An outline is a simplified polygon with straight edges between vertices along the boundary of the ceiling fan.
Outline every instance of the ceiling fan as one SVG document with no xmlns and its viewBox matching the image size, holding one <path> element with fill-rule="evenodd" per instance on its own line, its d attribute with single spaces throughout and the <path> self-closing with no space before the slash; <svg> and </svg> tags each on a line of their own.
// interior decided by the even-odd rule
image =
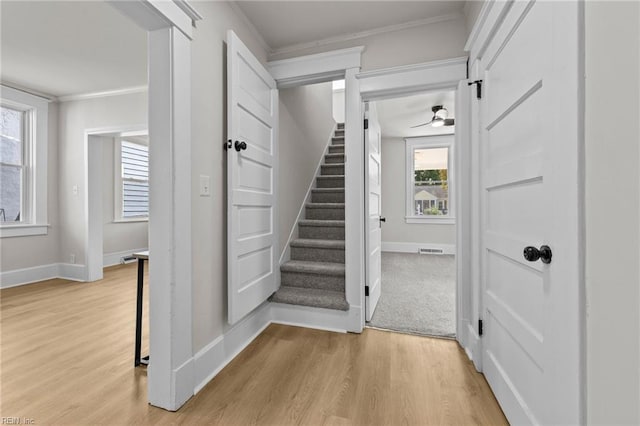
<svg viewBox="0 0 640 426">
<path fill-rule="evenodd" d="M 448 110 L 441 105 L 437 105 L 432 107 L 433 116 L 431 120 L 425 123 L 410 127 L 415 128 L 425 126 L 431 124 L 432 127 L 451 126 L 455 125 L 455 120 L 452 118 L 447 118 L 448 114 Z"/>
</svg>

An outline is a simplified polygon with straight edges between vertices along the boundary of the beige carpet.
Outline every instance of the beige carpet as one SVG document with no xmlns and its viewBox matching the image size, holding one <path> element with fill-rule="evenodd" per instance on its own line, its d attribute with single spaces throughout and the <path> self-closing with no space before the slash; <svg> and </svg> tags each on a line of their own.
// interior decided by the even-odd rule
<svg viewBox="0 0 640 426">
<path fill-rule="evenodd" d="M 384 252 L 382 256 L 382 294 L 372 320 L 368 325 L 379 328 L 411 333 L 447 337 L 455 337 L 455 259 L 453 255 L 427 255 Z"/>
</svg>

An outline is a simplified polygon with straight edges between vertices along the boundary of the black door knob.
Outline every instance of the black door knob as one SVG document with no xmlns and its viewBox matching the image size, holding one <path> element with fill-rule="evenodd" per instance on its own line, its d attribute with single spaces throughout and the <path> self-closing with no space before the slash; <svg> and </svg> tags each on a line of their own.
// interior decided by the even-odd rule
<svg viewBox="0 0 640 426">
<path fill-rule="evenodd" d="M 380 222 L 386 222 L 386 218 L 385 217 L 381 217 L 379 218 Z"/>
<path fill-rule="evenodd" d="M 246 150 L 247 146 L 246 142 L 242 141 L 243 142 L 235 141 L 234 148 L 235 146 L 236 151 Z"/>
<path fill-rule="evenodd" d="M 550 247 L 546 245 L 543 245 L 538 249 L 532 246 L 526 246 L 523 252 L 524 257 L 527 261 L 534 262 L 540 259 L 543 263 L 547 264 L 551 263 L 552 257 L 552 251 Z"/>
</svg>

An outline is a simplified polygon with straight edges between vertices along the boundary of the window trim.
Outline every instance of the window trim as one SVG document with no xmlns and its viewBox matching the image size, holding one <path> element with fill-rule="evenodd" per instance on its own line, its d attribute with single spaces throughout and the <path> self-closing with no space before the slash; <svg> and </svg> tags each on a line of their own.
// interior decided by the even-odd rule
<svg viewBox="0 0 640 426">
<path fill-rule="evenodd" d="M 124 217 L 123 214 L 123 183 L 121 166 L 122 168 L 122 155 L 121 151 L 122 141 L 139 144 L 148 147 L 148 143 L 136 138 L 136 136 L 122 136 L 114 138 L 114 212 L 114 218 L 113 223 L 125 223 L 148 222 L 149 216 Z M 140 134 L 139 136 L 146 136 L 146 134 L 144 135 Z"/>
<path fill-rule="evenodd" d="M 456 189 L 455 184 L 455 161 L 454 134 L 448 134 L 444 135 L 437 135 L 405 138 L 405 173 L 406 177 L 405 192 L 405 223 L 410 224 L 455 224 L 455 193 Z M 413 188 L 415 167 L 413 154 L 416 149 L 421 149 L 423 148 L 448 148 L 448 170 L 447 174 L 449 191 L 448 196 L 448 203 L 449 211 L 447 215 L 439 216 L 419 216 L 414 214 L 413 197 Z"/>
<path fill-rule="evenodd" d="M 21 222 L 0 223 L 0 238 L 39 235 L 46 235 L 48 231 L 48 190 L 47 186 L 48 176 L 47 172 L 48 160 L 48 100 L 4 85 L 0 85 L 0 97 L 2 104 L 25 112 L 23 151 L 23 184 L 21 206 Z"/>
</svg>

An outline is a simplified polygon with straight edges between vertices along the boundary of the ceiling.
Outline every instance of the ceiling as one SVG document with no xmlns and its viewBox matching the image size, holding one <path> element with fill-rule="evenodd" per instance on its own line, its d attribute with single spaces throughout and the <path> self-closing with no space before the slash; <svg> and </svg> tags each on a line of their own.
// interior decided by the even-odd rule
<svg viewBox="0 0 640 426">
<path fill-rule="evenodd" d="M 448 118 L 454 118 L 455 104 L 455 91 L 447 91 L 446 92 L 426 93 L 399 98 L 376 101 L 377 112 L 383 138 L 399 138 L 423 136 L 439 134 L 450 134 L 454 132 L 455 126 L 440 127 L 435 128 L 429 125 L 413 129 L 409 127 L 430 121 L 433 115 L 431 108 L 436 105 L 443 105 L 448 111 Z"/>
<path fill-rule="evenodd" d="M 105 2 L 99 1 L 1 1 L 1 81 L 29 88 L 36 91 L 55 96 L 104 91 L 147 84 L 146 52 L 147 48 L 146 32 Z"/>
<path fill-rule="evenodd" d="M 275 51 L 288 47 L 319 41 L 385 27 L 449 15 L 462 13 L 465 2 L 452 0 L 444 1 L 423 1 L 253 1 L 236 1 L 237 5 L 262 36 L 270 48 Z"/>
</svg>

